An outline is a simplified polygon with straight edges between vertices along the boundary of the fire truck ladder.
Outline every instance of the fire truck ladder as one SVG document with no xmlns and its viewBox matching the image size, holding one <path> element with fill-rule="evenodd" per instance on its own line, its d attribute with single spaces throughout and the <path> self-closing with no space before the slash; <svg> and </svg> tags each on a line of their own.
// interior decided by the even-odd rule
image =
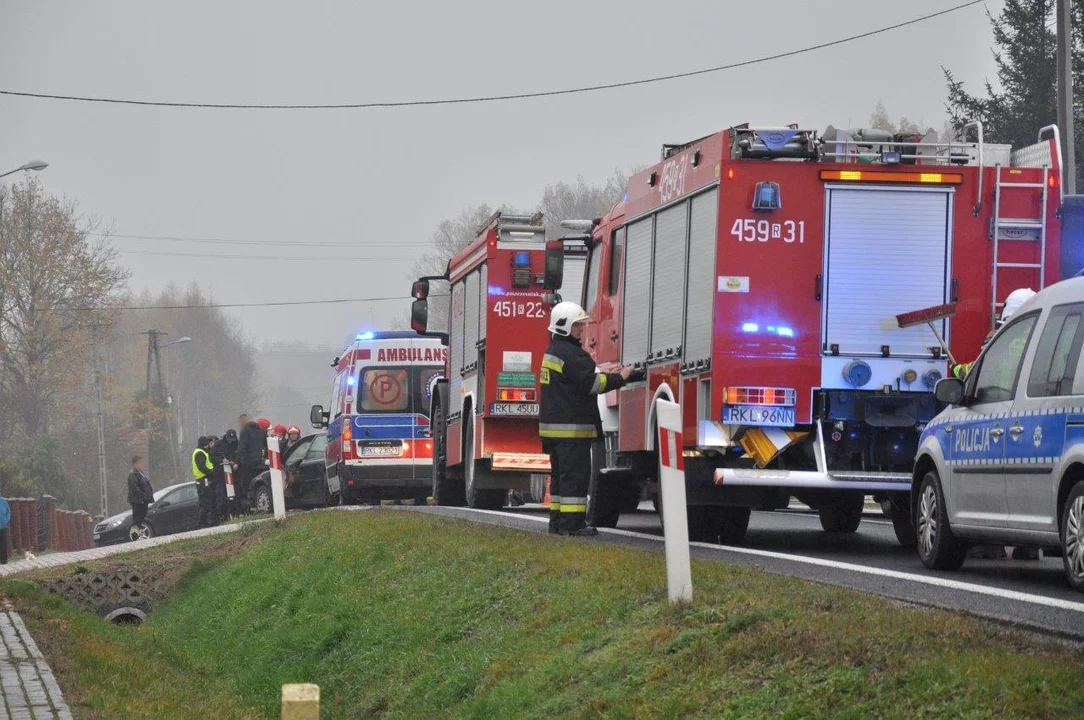
<svg viewBox="0 0 1084 720">
<path fill-rule="evenodd" d="M 995 168 L 994 208 L 991 223 L 991 237 L 993 244 L 992 288 L 991 299 L 991 327 L 995 324 L 999 309 L 1004 303 L 998 300 L 999 270 L 1004 269 L 1026 269 L 1038 272 L 1038 291 L 1045 287 L 1045 271 L 1044 260 L 1046 256 L 1047 228 L 1047 208 L 1050 166 L 1045 163 L 1042 167 L 1042 182 L 1026 182 L 1006 181 L 1002 167 L 999 163 Z M 1039 253 L 1037 262 L 1006 262 L 1001 259 L 1002 230 L 1032 232 L 1038 232 Z M 1006 218 L 1001 216 L 1001 206 L 1002 192 L 1007 191 L 1040 191 L 1040 209 L 1038 218 Z M 1029 241 L 1022 237 L 1019 241 Z"/>
</svg>

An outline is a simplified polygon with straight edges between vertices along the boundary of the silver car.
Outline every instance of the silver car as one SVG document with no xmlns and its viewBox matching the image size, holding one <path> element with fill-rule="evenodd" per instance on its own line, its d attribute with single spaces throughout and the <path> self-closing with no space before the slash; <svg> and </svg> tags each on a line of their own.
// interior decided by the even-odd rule
<svg viewBox="0 0 1084 720">
<path fill-rule="evenodd" d="M 1049 555 L 1061 556 L 1071 586 L 1084 592 L 1084 359 L 1080 350 L 1084 339 L 1084 278 L 1074 278 L 1046 288 L 1023 305 L 990 341 L 964 380 L 942 379 L 935 388 L 938 400 L 951 404 L 928 425 L 921 438 L 914 471 L 912 508 L 921 560 L 929 568 L 958 569 L 972 544 L 995 543 L 1041 549 Z"/>
</svg>

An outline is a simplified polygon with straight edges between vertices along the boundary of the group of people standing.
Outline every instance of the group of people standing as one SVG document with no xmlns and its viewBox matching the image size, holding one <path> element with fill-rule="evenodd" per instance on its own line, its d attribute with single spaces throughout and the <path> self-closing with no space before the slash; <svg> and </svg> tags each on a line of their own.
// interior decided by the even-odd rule
<svg viewBox="0 0 1084 720">
<path fill-rule="evenodd" d="M 246 413 L 238 417 L 238 429 L 229 428 L 220 436 L 201 436 L 191 455 L 191 472 L 196 483 L 199 502 L 198 528 L 215 526 L 233 517 L 250 514 L 253 502 L 252 492 L 253 480 L 267 468 L 267 440 L 272 423 L 263 417 L 252 421 Z M 134 540 L 140 537 L 149 505 L 154 502 L 153 490 L 147 474 L 145 459 L 137 454 L 132 460 L 132 469 L 128 477 L 128 500 L 133 512 L 131 536 Z M 300 439 L 300 429 L 296 426 L 286 427 L 278 424 L 275 428 L 282 452 Z M 227 474 L 232 475 L 233 482 L 232 493 L 228 487 Z"/>
</svg>

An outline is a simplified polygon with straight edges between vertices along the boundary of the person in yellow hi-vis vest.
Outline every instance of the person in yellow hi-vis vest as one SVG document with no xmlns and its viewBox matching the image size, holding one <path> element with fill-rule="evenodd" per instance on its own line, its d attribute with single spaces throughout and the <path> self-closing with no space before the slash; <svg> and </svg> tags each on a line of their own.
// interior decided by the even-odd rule
<svg viewBox="0 0 1084 720">
<path fill-rule="evenodd" d="M 214 439 L 202 435 L 198 441 L 198 445 L 194 450 L 191 457 L 192 473 L 197 486 L 199 505 L 199 512 L 197 528 L 208 527 L 217 523 L 214 510 L 214 500 L 212 484 L 212 479 L 215 469 L 210 457 L 209 451 Z"/>
</svg>

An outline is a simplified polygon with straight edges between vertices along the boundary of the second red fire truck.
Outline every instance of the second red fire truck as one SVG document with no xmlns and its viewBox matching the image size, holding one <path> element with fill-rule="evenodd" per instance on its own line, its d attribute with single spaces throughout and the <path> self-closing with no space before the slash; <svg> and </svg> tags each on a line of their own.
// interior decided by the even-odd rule
<svg viewBox="0 0 1084 720">
<path fill-rule="evenodd" d="M 817 510 L 825 531 L 854 532 L 860 523 L 865 495 L 889 501 L 900 542 L 914 543 L 908 504 L 912 463 L 921 429 L 936 413 L 932 387 L 949 372 L 949 352 L 959 361 L 973 360 L 1009 292 L 1017 288 L 1039 289 L 1058 280 L 1058 211 L 1061 195 L 1057 128 L 1045 128 L 1034 145 L 1017 149 L 983 142 L 981 125 L 974 123 L 975 142 L 947 143 L 935 138 L 830 129 L 821 135 L 803 128 L 736 126 L 688 143 L 663 146 L 662 161 L 631 178 L 625 199 L 593 223 L 569 223 L 591 247 L 582 302 L 591 317 L 584 344 L 600 364 L 645 366 L 648 378 L 600 399 L 606 441 L 598 446 L 590 510 L 594 523 L 614 526 L 622 509 L 634 506 L 642 487 L 653 488 L 657 471 L 654 404 L 661 398 L 681 404 L 690 532 L 694 540 L 736 542 L 744 536 L 752 509 L 785 509 L 793 496 Z M 940 305 L 930 325 L 900 323 L 896 315 Z"/>
<path fill-rule="evenodd" d="M 418 332 L 440 336 L 449 347 L 444 379 L 438 382 L 432 396 L 431 420 L 433 444 L 433 496 L 440 505 L 468 505 L 473 508 L 494 509 L 504 506 L 509 490 L 532 491 L 532 480 L 549 472 L 549 457 L 543 453 L 537 429 L 540 390 L 538 380 L 542 357 L 548 343 L 547 326 L 551 300 L 543 286 L 546 243 L 542 217 L 497 213 L 481 228 L 475 240 L 450 260 L 446 275 L 419 279 L 413 289 L 412 327 Z M 579 290 L 571 276 L 577 274 L 575 261 L 569 263 L 570 284 Z"/>
</svg>

